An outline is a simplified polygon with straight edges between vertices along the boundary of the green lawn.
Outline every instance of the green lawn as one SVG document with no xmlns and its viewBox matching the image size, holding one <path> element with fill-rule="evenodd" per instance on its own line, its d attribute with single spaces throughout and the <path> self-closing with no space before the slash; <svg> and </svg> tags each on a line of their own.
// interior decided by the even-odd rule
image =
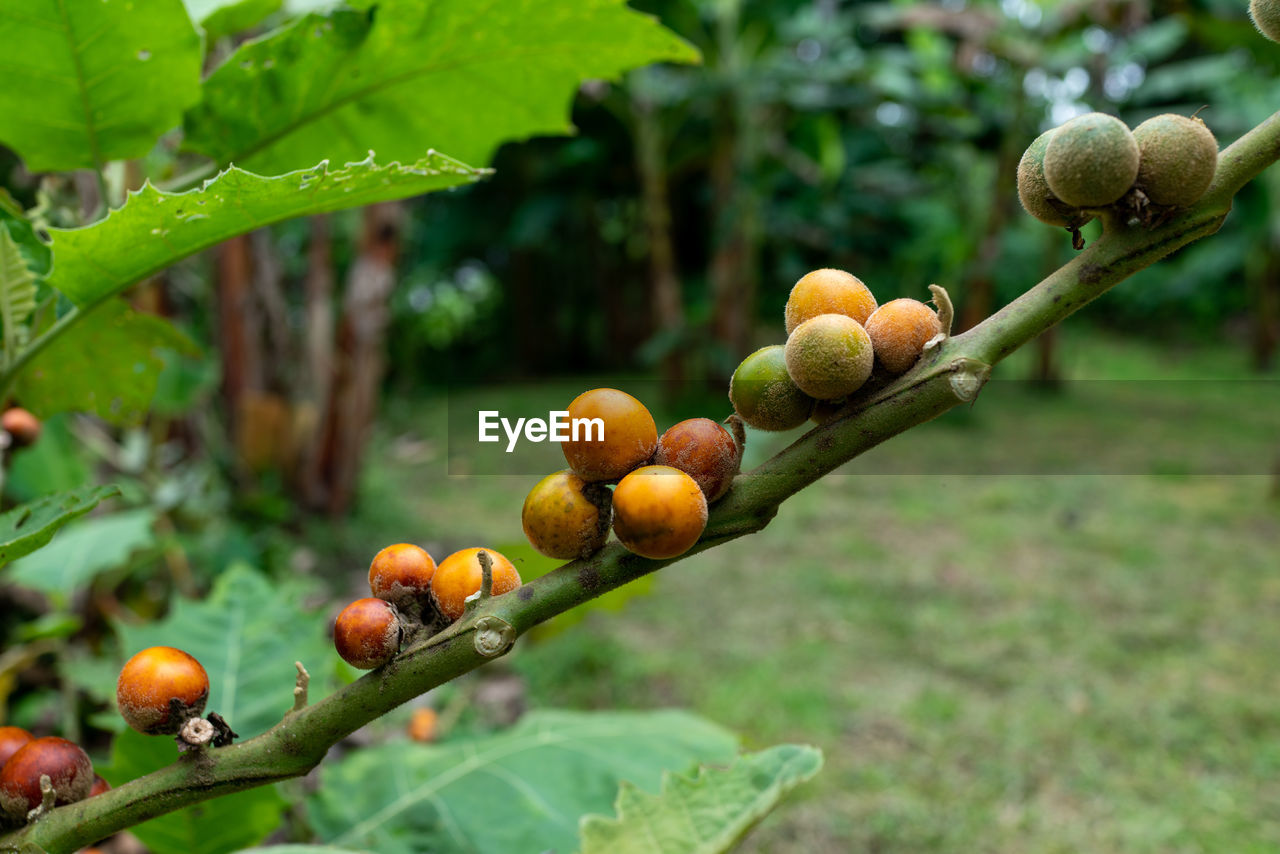
<svg viewBox="0 0 1280 854">
<path fill-rule="evenodd" d="M 1072 383 L 1056 398 L 1013 382 L 992 383 L 971 411 L 959 411 L 894 440 L 788 501 L 768 529 L 671 567 L 620 613 L 597 612 L 565 632 L 521 644 L 503 666 L 524 675 L 532 706 L 687 707 L 736 730 L 749 748 L 796 740 L 824 750 L 827 768 L 753 834 L 744 851 L 790 852 L 1275 852 L 1280 845 L 1280 505 L 1268 499 L 1269 471 L 1280 445 L 1280 383 L 1249 377 L 1232 351 L 1192 351 L 1173 359 L 1148 346 L 1075 333 L 1063 342 Z M 357 523 L 327 535 L 354 560 L 388 542 L 412 538 L 442 549 L 520 541 L 519 508 L 536 475 L 445 477 L 447 446 L 440 400 L 392 403 L 369 467 Z M 788 438 L 752 435 L 751 460 Z M 1025 367 L 1015 362 L 998 368 L 997 378 L 1018 379 Z M 566 399 L 587 386 L 578 380 L 554 386 Z M 715 402 L 707 415 L 724 417 L 728 403 Z"/>
</svg>

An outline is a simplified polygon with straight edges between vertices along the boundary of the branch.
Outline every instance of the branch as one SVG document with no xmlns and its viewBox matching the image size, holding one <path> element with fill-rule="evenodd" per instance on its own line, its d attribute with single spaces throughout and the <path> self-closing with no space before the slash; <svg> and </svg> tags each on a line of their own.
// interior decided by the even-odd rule
<svg viewBox="0 0 1280 854">
<path fill-rule="evenodd" d="M 730 492 L 713 507 L 704 537 L 680 558 L 656 561 L 633 555 L 615 541 L 587 559 L 575 560 L 507 594 L 478 601 L 463 619 L 434 636 L 414 642 L 391 662 L 311 705 L 296 704 L 272 731 L 229 747 L 192 751 L 165 768 L 82 802 L 54 809 L 38 822 L 0 838 L 0 852 L 16 851 L 33 842 L 52 854 L 72 851 L 155 816 L 225 794 L 302 775 L 319 763 L 331 745 L 392 709 L 508 650 L 517 635 L 590 599 L 679 560 L 765 528 L 783 500 L 884 440 L 976 398 L 992 365 L 1136 271 L 1199 238 L 1218 230 L 1238 189 L 1280 157 L 1280 114 L 1274 115 L 1221 153 L 1214 183 L 1203 201 L 1161 226 L 1150 230 L 1108 218 L 1103 236 L 1075 258 L 981 324 L 930 349 L 909 373 L 848 406 L 836 419 L 809 431 L 755 470 L 738 476 Z"/>
</svg>

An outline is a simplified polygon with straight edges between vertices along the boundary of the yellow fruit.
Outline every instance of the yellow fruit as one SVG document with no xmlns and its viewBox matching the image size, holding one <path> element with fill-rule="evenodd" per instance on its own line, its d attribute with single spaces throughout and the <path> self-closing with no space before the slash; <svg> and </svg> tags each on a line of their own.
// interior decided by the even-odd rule
<svg viewBox="0 0 1280 854">
<path fill-rule="evenodd" d="M 863 324 L 877 306 L 876 300 L 865 284 L 855 276 L 841 270 L 825 268 L 812 271 L 798 280 L 791 290 L 785 309 L 785 330 L 789 334 L 804 321 L 823 314 L 843 314 Z"/>
<path fill-rule="evenodd" d="M 785 360 L 789 376 L 804 393 L 818 400 L 828 400 L 847 396 L 864 384 L 871 374 L 874 358 L 871 340 L 863 326 L 856 320 L 840 314 L 823 314 L 805 321 L 792 332 L 785 346 Z"/>
<path fill-rule="evenodd" d="M 697 482 L 686 473 L 670 466 L 652 465 L 639 468 L 624 477 L 613 492 L 614 530 L 622 544 L 633 553 L 652 559 L 667 559 L 683 554 L 697 542 L 705 528 L 708 516 L 707 501 Z"/>
<path fill-rule="evenodd" d="M 941 324 L 935 311 L 922 302 L 912 299 L 903 298 L 894 300 L 880 307 L 868 321 L 866 328 L 874 349 L 875 356 L 890 374 L 900 374 L 912 367 L 922 354 L 925 344 L 941 332 Z"/>
</svg>

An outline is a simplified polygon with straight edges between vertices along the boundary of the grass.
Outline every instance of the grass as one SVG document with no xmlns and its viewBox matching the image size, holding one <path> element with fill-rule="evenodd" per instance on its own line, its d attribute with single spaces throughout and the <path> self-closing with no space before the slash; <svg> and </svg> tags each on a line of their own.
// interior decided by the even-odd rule
<svg viewBox="0 0 1280 854">
<path fill-rule="evenodd" d="M 1280 401 L 1275 378 L 1260 383 L 1228 349 L 1187 352 L 1175 359 L 1152 347 L 1079 332 L 1063 338 L 1072 383 L 1057 397 L 1014 383 L 993 383 L 976 404 L 889 442 L 788 501 L 768 529 L 660 572 L 650 594 L 632 599 L 620 613 L 594 613 L 564 633 L 520 645 L 506 663 L 524 676 L 533 706 L 690 708 L 740 733 L 748 749 L 786 741 L 813 743 L 825 751 L 827 768 L 754 832 L 742 850 L 753 852 L 1239 852 L 1280 851 L 1280 657 L 1280 504 L 1267 499 L 1270 465 L 1280 451 Z M 369 468 L 357 524 L 329 534 L 356 555 L 396 539 L 415 539 L 441 549 L 520 540 L 519 505 L 535 475 L 444 477 L 447 439 L 437 403 L 418 401 L 394 406 Z M 565 401 L 587 386 L 580 380 L 538 390 Z M 752 459 L 789 439 L 754 434 Z M 1002 365 L 996 376 L 1019 377 L 1024 366 Z"/>
</svg>

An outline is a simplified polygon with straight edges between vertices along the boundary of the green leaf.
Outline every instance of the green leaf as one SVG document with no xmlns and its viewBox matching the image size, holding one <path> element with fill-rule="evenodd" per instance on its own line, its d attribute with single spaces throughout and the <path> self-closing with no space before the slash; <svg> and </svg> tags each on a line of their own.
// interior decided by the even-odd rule
<svg viewBox="0 0 1280 854">
<path fill-rule="evenodd" d="M 394 163 L 379 167 L 371 157 L 331 171 L 326 160 L 313 168 L 275 177 L 263 177 L 233 167 L 200 188 L 181 193 L 165 193 L 148 184 L 132 195 L 124 206 L 93 225 L 76 229 L 52 229 L 54 269 L 49 282 L 80 306 L 102 300 L 196 252 L 235 236 L 282 220 L 419 195 L 473 181 L 487 173 L 432 152 L 406 165 Z"/>
<path fill-rule="evenodd" d="M 134 311 L 122 300 L 111 300 L 57 337 L 27 364 L 19 376 L 14 390 L 25 406 L 41 418 L 58 412 L 87 411 L 115 424 L 136 423 L 149 409 L 165 359 L 165 350 L 190 351 L 193 346 L 189 339 L 164 318 Z"/>
<path fill-rule="evenodd" d="M 121 494 L 117 486 L 96 486 L 48 496 L 18 506 L 0 515 L 0 566 L 45 546 L 62 526 L 93 509 L 101 501 Z"/>
<path fill-rule="evenodd" d="M 198 22 L 209 40 L 215 40 L 244 32 L 258 25 L 271 15 L 281 10 L 284 5 L 283 0 L 183 0 L 192 18 Z"/>
<path fill-rule="evenodd" d="M 35 310 L 37 289 L 35 277 L 29 269 L 16 241 L 11 237 L 7 228 L 0 226 L 0 324 L 3 328 L 3 354 L 6 364 L 14 358 L 25 337 L 26 328 L 24 324 Z"/>
<path fill-rule="evenodd" d="M 18 245 L 27 266 L 38 278 L 48 275 L 52 262 L 52 254 L 48 245 L 38 237 L 32 224 L 25 216 L 21 206 L 4 188 L 0 186 L 0 232 L 6 232 Z"/>
<path fill-rule="evenodd" d="M 296 672 L 293 662 L 300 661 L 315 674 L 337 659 L 322 616 L 300 604 L 309 590 L 297 582 L 271 583 L 263 575 L 241 564 L 222 573 L 207 596 L 198 601 L 176 599 L 166 619 L 139 625 L 115 624 L 125 658 L 142 649 L 158 645 L 179 646 L 199 660 L 209 675 L 211 687 L 207 710 L 219 712 L 242 738 L 250 738 L 274 726 L 292 706 Z"/>
<path fill-rule="evenodd" d="M 167 814 L 130 828 L 130 832 L 139 837 L 152 854 L 224 854 L 261 841 L 277 828 L 287 804 L 273 786 L 263 786 L 224 796 Z M 172 738 L 144 735 L 126 728 L 113 739 L 110 764 L 97 770 L 114 788 L 173 763 L 177 758 L 177 748 Z"/>
<path fill-rule="evenodd" d="M 365 849 L 340 848 L 323 845 L 284 844 L 243 849 L 239 854 L 373 854 Z"/>
<path fill-rule="evenodd" d="M 4 86 L 0 87 L 0 141 L 21 155 L 33 172 L 96 168 L 110 160 L 140 157 L 150 151 L 159 135 L 178 125 L 183 111 L 199 100 L 203 45 L 180 0 L 136 0 L 132 2 L 71 2 L 67 0 L 0 0 L 0 43 L 6 47 L 3 59 Z"/>
<path fill-rule="evenodd" d="M 582 854 L 720 854 L 729 850 L 777 805 L 787 792 L 816 775 L 823 765 L 822 753 L 815 748 L 798 745 L 782 745 L 742 757 L 724 769 L 702 769 L 692 778 L 670 773 L 664 775 L 659 795 L 650 795 L 627 781 L 620 787 L 616 807 L 616 818 L 597 815 L 584 816 L 581 824 Z"/>
<path fill-rule="evenodd" d="M 94 480 L 85 447 L 73 435 L 66 416 L 55 416 L 43 421 L 39 441 L 27 447 L 10 451 L 6 461 L 8 468 L 4 482 L 4 496 L 18 503 L 36 499 L 54 492 L 66 492 L 93 484 Z"/>
<path fill-rule="evenodd" d="M 385 0 L 368 12 L 342 8 L 327 15 L 307 15 L 269 37 L 245 43 L 205 80 L 203 101 L 186 114 L 184 145 L 223 164 L 234 163 L 263 172 L 284 172 L 325 158 L 356 160 L 371 148 L 383 159 L 411 160 L 430 147 L 472 163 L 487 163 L 500 144 L 541 134 L 572 133 L 568 110 L 577 87 L 586 79 L 616 79 L 624 70 L 657 61 L 697 61 L 697 51 L 651 18 L 626 7 L 624 0 L 437 0 Z"/>
<path fill-rule="evenodd" d="M 509 730 L 499 734 L 429 746 L 396 742 L 354 752 L 342 761 L 322 766 L 320 787 L 309 801 L 308 815 L 322 839 L 336 846 L 361 846 L 385 854 L 443 850 L 490 852 L 574 851 L 579 815 L 608 810 L 621 779 L 656 789 L 663 770 L 691 768 L 696 762 L 728 762 L 736 753 L 736 740 L 730 733 L 705 720 L 681 711 L 583 713 L 563 711 L 533 711 Z M 500 821 L 494 818 L 500 804 Z"/>
<path fill-rule="evenodd" d="M 90 519 L 59 534 L 48 546 L 14 563 L 10 571 L 9 580 L 22 586 L 65 598 L 88 582 L 98 573 L 115 568 L 125 563 L 134 551 L 152 546 L 156 540 L 152 528 L 157 514 L 152 508 L 142 508 Z"/>
</svg>

